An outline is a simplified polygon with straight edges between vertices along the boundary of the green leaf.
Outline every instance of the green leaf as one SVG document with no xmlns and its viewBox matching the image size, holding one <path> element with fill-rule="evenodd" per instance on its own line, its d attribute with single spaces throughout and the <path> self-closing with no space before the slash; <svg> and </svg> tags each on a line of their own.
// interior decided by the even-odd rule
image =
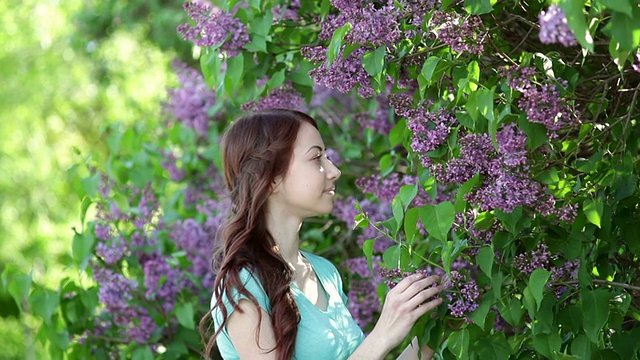
<svg viewBox="0 0 640 360">
<path fill-rule="evenodd" d="M 44 320 L 45 324 L 51 325 L 51 318 L 53 314 L 57 308 L 59 304 L 59 298 L 58 294 L 48 289 L 37 289 L 31 294 L 30 299 L 30 303 L 34 313 L 39 316 Z"/>
<path fill-rule="evenodd" d="M 420 208 L 420 217 L 426 229 L 430 235 L 439 240 L 445 241 L 453 223 L 455 216 L 455 206 L 450 202 L 442 202 L 435 206 L 431 205 L 426 205 Z"/>
<path fill-rule="evenodd" d="M 490 278 L 492 277 L 492 268 L 494 260 L 494 253 L 493 249 L 489 246 L 481 247 L 476 256 L 476 261 L 482 271 Z"/>
<path fill-rule="evenodd" d="M 468 351 L 470 340 L 469 332 L 465 327 L 461 330 L 457 331 L 451 333 L 448 339 L 447 344 L 448 349 L 459 359 L 468 359 Z"/>
<path fill-rule="evenodd" d="M 567 23 L 569 27 L 573 32 L 578 42 L 585 48 L 592 52 L 594 51 L 594 43 L 587 24 L 584 14 L 584 0 L 559 0 L 558 5 L 562 8 L 566 15 Z"/>
<path fill-rule="evenodd" d="M 419 209 L 415 208 L 411 208 L 406 211 L 404 219 L 404 224 L 403 226 L 406 237 L 409 244 L 412 244 L 415 236 L 417 232 L 417 223 L 419 219 Z"/>
<path fill-rule="evenodd" d="M 329 45 L 327 51 L 327 69 L 331 67 L 332 64 L 335 59 L 340 53 L 345 35 L 351 30 L 352 26 L 351 22 L 347 22 L 341 27 L 335 30 L 333 34 Z"/>
<path fill-rule="evenodd" d="M 616 41 L 620 46 L 621 50 L 632 51 L 636 49 L 640 44 L 640 9 L 636 6 L 633 12 L 633 17 L 627 16 L 626 14 L 616 11 L 612 11 L 611 18 L 607 26 L 610 30 L 612 39 Z M 624 2 L 623 0 L 619 2 Z"/>
<path fill-rule="evenodd" d="M 473 177 L 460 186 L 456 193 L 455 212 L 462 212 L 466 209 L 467 202 L 465 199 L 465 195 L 467 195 L 480 180 L 480 174 L 476 173 Z"/>
<path fill-rule="evenodd" d="M 242 80 L 244 72 L 244 59 L 243 52 L 234 57 L 227 59 L 227 67 L 225 77 L 225 89 L 227 92 L 228 96 L 232 98 L 236 97 L 235 90 L 238 86 Z"/>
<path fill-rule="evenodd" d="M 495 299 L 492 292 L 488 292 L 482 297 L 482 301 L 477 309 L 470 313 L 469 316 L 470 319 L 479 326 L 484 329 L 487 316 L 491 308 L 494 304 Z"/>
<path fill-rule="evenodd" d="M 372 260 L 374 244 L 375 244 L 375 240 L 373 239 L 367 239 L 363 244 L 363 252 L 367 260 L 367 263 L 371 274 L 374 274 Z"/>
<path fill-rule="evenodd" d="M 385 64 L 386 46 L 380 46 L 374 51 L 369 51 L 364 54 L 362 59 L 362 63 L 364 68 L 370 76 L 376 76 L 382 73 Z"/>
<path fill-rule="evenodd" d="M 175 310 L 176 316 L 180 324 L 184 327 L 191 330 L 195 329 L 194 314 L 194 309 L 192 303 L 184 303 L 178 305 Z"/>
<path fill-rule="evenodd" d="M 154 358 L 153 353 L 149 347 L 147 346 L 143 346 L 145 347 L 139 347 L 134 350 L 133 351 L 131 355 L 132 356 L 132 360 L 153 360 Z"/>
<path fill-rule="evenodd" d="M 481 359 L 504 360 L 509 359 L 511 353 L 509 344 L 503 332 L 496 332 L 488 338 L 479 339 L 474 345 L 474 350 L 477 351 L 478 356 L 477 358 Z"/>
<path fill-rule="evenodd" d="M 624 13 L 630 17 L 632 17 L 632 7 L 629 1 L 627 0 L 601 0 L 602 4 L 609 8 L 618 12 Z"/>
<path fill-rule="evenodd" d="M 600 228 L 601 226 L 601 220 L 603 212 L 603 208 L 604 206 L 603 201 L 601 197 L 597 197 L 593 199 L 589 199 L 584 202 L 583 211 L 586 216 L 588 221 L 593 224 Z"/>
<path fill-rule="evenodd" d="M 440 57 L 436 56 L 430 56 L 423 64 L 420 75 L 421 74 L 422 75 L 428 86 L 432 83 L 432 78 L 437 65 L 440 59 Z"/>
<path fill-rule="evenodd" d="M 490 133 L 495 147 L 497 147 L 496 138 L 498 123 L 495 118 L 494 113 L 494 96 L 495 86 L 491 90 L 481 89 L 476 92 L 479 113 L 489 121 L 489 133 Z"/>
<path fill-rule="evenodd" d="M 76 233 L 73 238 L 72 243 L 72 255 L 76 263 L 83 270 L 85 269 L 92 254 L 93 247 L 95 242 L 94 236 L 88 232 L 81 233 Z"/>
<path fill-rule="evenodd" d="M 383 177 L 390 174 L 394 169 L 395 165 L 392 156 L 389 154 L 385 154 L 380 158 L 379 163 L 380 172 Z"/>
<path fill-rule="evenodd" d="M 579 334 L 571 343 L 571 353 L 579 356 L 583 359 L 591 359 L 591 343 L 587 337 L 583 334 Z"/>
<path fill-rule="evenodd" d="M 261 36 L 266 38 L 269 34 L 271 27 L 273 23 L 273 13 L 270 11 L 262 12 L 263 16 L 254 18 L 251 22 L 250 33 L 255 34 L 261 35 Z"/>
<path fill-rule="evenodd" d="M 101 177 L 100 173 L 96 173 L 96 174 L 89 176 L 86 177 L 81 180 L 83 190 L 84 190 L 86 196 L 90 197 L 94 197 L 97 193 L 98 186 L 100 181 L 100 177 Z"/>
<path fill-rule="evenodd" d="M 28 298 L 31 287 L 32 282 L 32 278 L 30 274 L 25 274 L 19 273 L 13 274 L 9 272 L 10 267 L 8 265 L 3 272 L 3 283 L 7 281 L 7 288 L 8 292 L 14 300 L 21 312 L 24 312 L 23 306 L 26 302 Z"/>
<path fill-rule="evenodd" d="M 269 89 L 274 89 L 280 87 L 283 83 L 285 79 L 285 69 L 280 69 L 282 70 L 276 72 L 276 73 L 272 74 L 267 83 Z"/>
<path fill-rule="evenodd" d="M 399 196 L 397 196 L 393 199 L 392 204 L 392 209 L 393 217 L 395 221 L 394 236 L 396 235 L 400 228 L 403 223 L 404 216 L 404 212 L 402 204 L 402 202 L 399 198 Z"/>
<path fill-rule="evenodd" d="M 537 312 L 537 309 L 534 297 L 533 296 L 529 287 L 526 287 L 523 291 L 523 293 L 524 305 L 528 312 L 529 316 L 531 319 L 535 319 L 535 316 Z"/>
<path fill-rule="evenodd" d="M 533 337 L 533 346 L 536 351 L 545 357 L 550 359 L 554 353 L 559 352 L 562 344 L 562 340 L 559 334 L 553 332 L 550 334 L 539 334 Z"/>
<path fill-rule="evenodd" d="M 586 334 L 593 343 L 598 343 L 599 333 L 609 318 L 609 291 L 605 289 L 597 289 L 595 290 L 587 290 L 582 292 L 582 302 L 583 322 L 583 326 Z"/>
<path fill-rule="evenodd" d="M 401 200 L 404 208 L 406 210 L 417 195 L 418 191 L 418 184 L 415 184 L 411 185 L 405 185 L 401 186 L 399 194 Z"/>
<path fill-rule="evenodd" d="M 493 11 L 493 8 L 490 0 L 464 0 L 464 6 L 467 12 L 471 14 L 478 15 L 489 13 Z"/>
<path fill-rule="evenodd" d="M 545 286 L 551 274 L 550 272 L 544 269 L 536 269 L 530 276 L 528 287 L 537 305 L 537 309 L 539 309 L 542 302 L 543 295 Z"/>
<path fill-rule="evenodd" d="M 509 298 L 506 304 L 500 303 L 499 306 L 500 315 L 510 324 L 515 327 L 519 326 L 520 320 L 524 312 L 521 301 L 514 297 Z"/>
</svg>

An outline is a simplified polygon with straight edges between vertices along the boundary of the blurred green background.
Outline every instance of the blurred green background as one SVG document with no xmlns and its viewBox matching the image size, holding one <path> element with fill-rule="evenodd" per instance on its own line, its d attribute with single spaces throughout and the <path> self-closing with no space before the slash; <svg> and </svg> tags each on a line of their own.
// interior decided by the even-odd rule
<svg viewBox="0 0 640 360">
<path fill-rule="evenodd" d="M 176 57 L 193 62 L 189 44 L 181 40 L 175 30 L 178 24 L 186 21 L 181 1 L 169 0 L 24 0 L 0 2 L 0 170 L 0 274 L 8 266 L 32 273 L 34 280 L 54 287 L 62 277 L 69 275 L 63 264 L 69 261 L 74 226 L 79 226 L 79 200 L 66 180 L 68 168 L 88 156 L 100 158 L 105 146 L 101 130 L 107 124 L 117 122 L 128 123 L 143 121 L 162 126 L 161 103 L 168 87 L 173 86 L 176 80 L 170 70 L 170 61 Z M 0 359 L 41 359 L 47 357 L 33 338 L 31 319 L 19 319 L 17 306 L 0 285 Z"/>
</svg>

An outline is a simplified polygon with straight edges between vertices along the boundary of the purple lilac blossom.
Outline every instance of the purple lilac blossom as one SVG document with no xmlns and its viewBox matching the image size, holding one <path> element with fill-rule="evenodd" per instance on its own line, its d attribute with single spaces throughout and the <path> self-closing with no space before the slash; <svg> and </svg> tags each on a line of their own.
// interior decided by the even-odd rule
<svg viewBox="0 0 640 360">
<path fill-rule="evenodd" d="M 128 329 L 129 337 L 134 341 L 141 344 L 146 344 L 149 340 L 151 336 L 158 326 L 152 318 L 148 314 L 145 309 L 145 311 L 141 311 L 141 314 L 131 319 L 134 324 Z M 144 310 L 144 307 L 139 309 Z"/>
<path fill-rule="evenodd" d="M 640 73 L 640 53 L 636 53 L 634 59 L 635 57 L 635 61 L 632 65 L 633 70 L 634 70 L 639 73 Z"/>
<path fill-rule="evenodd" d="M 448 307 L 451 315 L 461 318 L 474 311 L 479 307 L 479 303 L 480 293 L 477 285 L 475 279 L 463 276 L 460 272 L 453 270 L 449 278 L 452 287 L 459 290 L 447 292 L 446 296 L 449 301 Z"/>
<path fill-rule="evenodd" d="M 518 107 L 526 113 L 529 121 L 542 124 L 548 129 L 548 134 L 551 139 L 557 137 L 557 131 L 564 127 L 574 125 L 577 121 L 577 117 L 570 107 L 566 99 L 561 96 L 557 85 L 552 83 L 542 83 L 539 87 L 534 81 L 535 69 L 530 67 L 526 67 L 521 69 L 515 68 L 504 68 L 500 69 L 500 73 L 507 79 L 507 84 L 512 88 L 522 93 L 522 97 L 518 100 Z M 558 83 L 563 87 L 567 88 L 567 82 L 562 79 L 557 79 Z"/>
<path fill-rule="evenodd" d="M 193 2 L 185 2 L 184 9 L 192 20 L 196 23 L 195 25 L 185 24 L 178 25 L 177 32 L 182 35 L 183 39 L 194 42 L 195 45 L 202 46 L 218 46 L 231 57 L 233 57 L 240 53 L 241 49 L 249 40 L 248 30 L 244 24 L 238 19 L 234 18 L 232 14 L 225 13 L 220 9 L 203 3 Z"/>
<path fill-rule="evenodd" d="M 302 56 L 317 66 L 309 72 L 309 76 L 313 78 L 316 84 L 323 85 L 329 88 L 338 90 L 343 93 L 347 93 L 355 87 L 358 87 L 358 94 L 364 98 L 369 98 L 374 95 L 369 76 L 362 65 L 362 57 L 367 50 L 364 48 L 359 48 L 350 53 L 347 57 L 343 58 L 343 48 L 334 60 L 329 69 L 327 69 L 326 48 L 319 46 L 314 47 L 305 47 L 301 49 Z"/>
<path fill-rule="evenodd" d="M 104 261 L 106 265 L 114 265 L 121 260 L 124 255 L 126 251 L 126 245 L 122 237 L 113 237 L 110 241 L 106 242 L 101 242 L 97 244 L 95 250 L 96 256 L 100 257 Z"/>
<path fill-rule="evenodd" d="M 513 267 L 527 275 L 531 275 L 536 269 L 543 269 L 548 270 L 550 269 L 551 255 L 546 244 L 539 243 L 536 249 L 528 253 L 524 253 L 520 254 L 514 258 L 513 263 Z"/>
<path fill-rule="evenodd" d="M 542 43 L 547 44 L 559 43 L 566 47 L 577 45 L 577 41 L 572 31 L 568 26 L 566 16 L 563 10 L 555 4 L 553 4 L 548 7 L 546 11 L 542 11 L 539 15 L 539 23 L 540 27 L 539 38 Z"/>
<path fill-rule="evenodd" d="M 421 28 L 424 22 L 424 19 L 429 12 L 440 5 L 441 0 L 399 0 L 400 4 L 404 7 L 404 14 L 411 16 L 410 23 L 418 28 Z"/>
<path fill-rule="evenodd" d="M 347 293 L 348 302 L 347 307 L 357 324 L 363 329 L 373 321 L 375 312 L 380 311 L 380 304 L 376 290 L 376 285 L 370 280 L 365 280 L 355 279 L 349 282 L 350 289 Z"/>
<path fill-rule="evenodd" d="M 206 84 L 201 73 L 181 62 L 176 60 L 171 64 L 177 75 L 180 87 L 168 90 L 168 100 L 163 105 L 165 114 L 170 115 L 185 126 L 196 131 L 200 136 L 204 137 L 208 136 L 209 122 L 208 110 L 215 104 L 216 100 L 215 92 Z"/>
<path fill-rule="evenodd" d="M 243 111 L 257 111 L 276 108 L 284 108 L 300 110 L 304 110 L 303 106 L 304 100 L 300 94 L 289 85 L 286 85 L 282 87 L 274 89 L 265 97 L 261 97 L 258 101 L 251 101 L 241 106 Z"/>
<path fill-rule="evenodd" d="M 189 218 L 175 223 L 172 225 L 169 236 L 175 242 L 178 249 L 185 251 L 187 257 L 191 263 L 187 270 L 189 273 L 194 275 L 194 279 L 201 280 L 203 288 L 208 288 L 213 285 L 215 275 L 210 269 L 210 255 L 213 249 L 210 240 L 217 230 L 216 224 L 219 226 L 220 220 L 214 220 L 215 224 L 208 224 L 213 228 L 209 231 L 206 231 L 203 225 L 199 223 L 194 219 Z"/>
<path fill-rule="evenodd" d="M 283 4 L 272 7 L 272 12 L 274 21 L 280 21 L 284 20 L 297 21 L 301 19 L 299 13 L 301 6 L 300 0 L 292 0 L 286 3 L 289 5 L 286 8 Z"/>
<path fill-rule="evenodd" d="M 179 182 L 183 180 L 186 175 L 184 170 L 178 168 L 177 163 L 177 158 L 172 151 L 163 151 L 164 160 L 161 165 L 169 174 L 171 180 L 175 182 Z"/>
<path fill-rule="evenodd" d="M 326 151 L 326 157 L 333 163 L 337 166 L 339 166 L 343 163 L 344 159 L 341 156 L 339 152 L 332 148 L 327 148 Z"/>
<path fill-rule="evenodd" d="M 344 40 L 345 44 L 355 44 L 368 45 L 373 47 L 377 47 L 381 45 L 394 46 L 398 41 L 402 34 L 399 29 L 397 19 L 400 18 L 400 12 L 394 7 L 392 2 L 383 3 L 381 7 L 376 7 L 370 2 L 364 5 L 364 1 L 347 1 L 341 0 L 332 2 L 335 7 L 340 10 L 340 14 L 328 16 L 321 24 L 321 30 L 318 36 L 322 40 L 330 40 L 335 30 L 341 27 L 348 22 L 353 26 L 345 35 Z"/>
<path fill-rule="evenodd" d="M 431 21 L 430 25 L 435 33 L 438 39 L 448 45 L 454 51 L 459 53 L 466 52 L 479 55 L 483 52 L 483 43 L 486 35 L 481 29 L 483 25 L 481 19 L 477 16 L 470 16 L 465 18 L 461 15 L 454 12 L 447 12 L 440 10 L 436 10 L 431 17 Z"/>
<path fill-rule="evenodd" d="M 448 111 L 444 109 L 440 109 L 435 112 L 431 112 L 417 108 L 416 110 L 404 113 L 408 115 L 408 127 L 412 132 L 412 138 L 411 147 L 414 152 L 418 153 L 424 167 L 429 167 L 431 164 L 431 159 L 425 154 L 436 149 L 446 141 L 453 127 L 457 125 L 457 121 L 453 115 Z"/>
<path fill-rule="evenodd" d="M 381 94 L 376 96 L 377 107 L 373 115 L 368 112 L 364 112 L 356 115 L 355 119 L 363 130 L 368 128 L 378 133 L 386 135 L 390 132 L 394 125 L 389 112 L 390 108 L 388 98 L 384 95 Z"/>
<path fill-rule="evenodd" d="M 173 309 L 178 294 L 180 290 L 180 280 L 182 276 L 182 271 L 171 266 L 167 261 L 166 257 L 159 256 L 154 258 L 149 259 L 142 264 L 144 275 L 144 286 L 146 290 L 145 295 L 146 299 L 158 302 L 162 307 L 165 313 L 170 313 Z"/>
</svg>

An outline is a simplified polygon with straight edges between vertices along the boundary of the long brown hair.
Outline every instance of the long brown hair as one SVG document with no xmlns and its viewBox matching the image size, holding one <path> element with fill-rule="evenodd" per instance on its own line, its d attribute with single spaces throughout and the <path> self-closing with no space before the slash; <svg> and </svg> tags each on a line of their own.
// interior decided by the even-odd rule
<svg viewBox="0 0 640 360">
<path fill-rule="evenodd" d="M 222 298 L 224 295 L 235 311 L 240 311 L 238 304 L 231 298 L 232 288 L 245 296 L 258 308 L 258 304 L 254 296 L 247 291 L 240 279 L 239 274 L 244 267 L 258 277 L 269 299 L 271 308 L 270 319 L 276 341 L 275 347 L 268 351 L 275 351 L 278 360 L 289 360 L 293 355 L 300 315 L 290 290 L 293 272 L 278 251 L 275 242 L 266 225 L 265 210 L 266 202 L 272 190 L 272 185 L 276 177 L 285 175 L 289 166 L 294 144 L 301 124 L 305 122 L 317 127 L 315 120 L 303 113 L 294 110 L 274 109 L 245 116 L 235 121 L 227 128 L 222 141 L 222 154 L 224 174 L 232 204 L 231 213 L 222 229 L 221 238 L 213 267 L 218 269 L 213 291 L 216 302 L 212 305 L 221 311 L 223 319 L 213 334 L 209 331 L 212 315 L 210 310 L 201 320 L 199 329 L 205 345 L 206 356 L 210 358 L 215 348 L 215 341 L 227 322 L 229 314 Z M 259 326 L 256 333 L 256 343 L 259 338 Z"/>
</svg>

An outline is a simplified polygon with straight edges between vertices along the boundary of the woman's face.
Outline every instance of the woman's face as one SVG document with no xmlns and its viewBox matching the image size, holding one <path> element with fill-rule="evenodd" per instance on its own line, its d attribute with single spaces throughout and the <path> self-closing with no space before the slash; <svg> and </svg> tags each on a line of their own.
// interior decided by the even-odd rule
<svg viewBox="0 0 640 360">
<path fill-rule="evenodd" d="M 333 208 L 333 199 L 335 195 L 335 182 L 340 176 L 341 172 L 326 156 L 326 150 L 320 134 L 316 128 L 305 122 L 300 127 L 293 149 L 289 167 L 285 176 L 276 180 L 274 188 L 269 200 L 269 206 L 272 211 L 280 211 L 288 215 L 297 216 L 302 219 L 313 216 L 330 213 Z"/>
</svg>

